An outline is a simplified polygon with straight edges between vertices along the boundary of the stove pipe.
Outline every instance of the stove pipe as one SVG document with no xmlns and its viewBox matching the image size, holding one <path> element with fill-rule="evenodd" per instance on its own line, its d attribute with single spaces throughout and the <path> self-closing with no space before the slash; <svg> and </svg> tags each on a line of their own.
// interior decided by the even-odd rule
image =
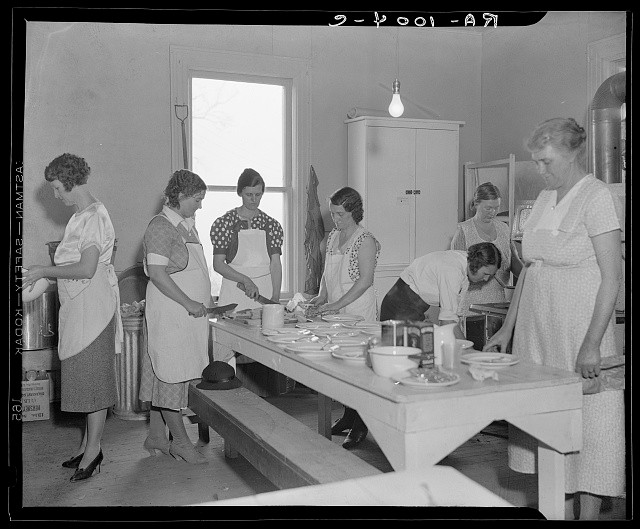
<svg viewBox="0 0 640 529">
<path fill-rule="evenodd" d="M 620 107 L 626 100 L 626 72 L 621 72 L 613 75 L 604 81 L 598 89 L 589 107 L 589 114 L 591 143 L 589 155 L 589 167 L 594 176 L 608 183 L 620 183 L 622 179 L 622 159 L 624 149 L 622 143 L 621 124 L 622 124 Z"/>
</svg>

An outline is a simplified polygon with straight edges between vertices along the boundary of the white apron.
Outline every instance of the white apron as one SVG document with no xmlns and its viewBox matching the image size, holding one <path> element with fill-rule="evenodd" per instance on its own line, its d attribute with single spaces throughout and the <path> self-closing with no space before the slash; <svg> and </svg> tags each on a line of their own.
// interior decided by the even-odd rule
<svg viewBox="0 0 640 529">
<path fill-rule="evenodd" d="M 324 275 L 328 296 L 328 302 L 332 303 L 337 301 L 349 291 L 355 282 L 350 278 L 348 271 L 350 258 L 349 253 L 327 253 L 325 261 Z M 373 321 L 377 320 L 377 302 L 374 287 L 370 286 L 359 298 L 339 311 L 341 313 L 363 316 L 366 321 Z M 339 235 L 336 234 L 335 241 L 336 248 L 339 243 Z"/>
<path fill-rule="evenodd" d="M 258 288 L 260 294 L 270 299 L 273 292 L 270 270 L 270 258 L 268 254 L 266 242 L 266 231 L 258 229 L 239 230 L 238 237 L 238 250 L 232 262 L 228 264 L 235 270 L 251 278 Z M 258 308 L 263 305 L 251 299 L 237 286 L 237 282 L 223 278 L 219 295 L 218 305 L 222 306 L 232 303 L 238 304 L 235 310 Z"/>
<path fill-rule="evenodd" d="M 208 325 L 210 320 L 206 317 L 194 318 L 178 303 L 163 294 L 150 280 L 147 285 L 145 315 L 147 325 L 148 349 L 155 375 L 162 381 L 168 383 L 178 383 L 201 377 L 203 369 L 208 365 Z M 191 299 L 209 306 L 211 286 L 206 261 L 201 243 L 184 242 L 190 255 L 186 268 L 170 275 L 178 287 Z"/>
<path fill-rule="evenodd" d="M 116 353 L 121 353 L 121 342 L 123 338 L 119 306 L 120 302 L 118 280 L 113 267 L 110 263 L 99 262 L 94 275 L 91 279 L 83 279 L 77 280 L 61 279 L 57 280 L 60 305 L 58 329 L 58 355 L 61 361 L 79 353 L 94 341 L 107 326 L 116 314 L 116 335 L 115 343 Z"/>
</svg>

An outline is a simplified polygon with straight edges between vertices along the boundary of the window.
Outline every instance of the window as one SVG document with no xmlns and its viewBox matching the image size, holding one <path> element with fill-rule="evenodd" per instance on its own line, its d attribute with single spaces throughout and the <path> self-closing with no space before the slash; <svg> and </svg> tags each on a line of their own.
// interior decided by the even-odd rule
<svg viewBox="0 0 640 529">
<path fill-rule="evenodd" d="M 282 252 L 283 278 L 281 296 L 290 297 L 303 286 L 306 268 L 303 248 L 304 220 L 304 184 L 308 167 L 304 148 L 308 143 L 307 109 L 308 105 L 307 62 L 297 59 L 218 52 L 171 46 L 172 122 L 172 170 L 183 168 L 181 120 L 185 113 L 176 110 L 173 105 L 186 105 L 188 109 L 185 130 L 189 168 L 201 176 L 209 187 L 201 210 L 196 213 L 196 225 L 207 257 L 212 283 L 212 295 L 218 296 L 221 278 L 212 268 L 213 258 L 209 233 L 212 222 L 228 210 L 242 204 L 236 192 L 237 179 L 244 168 L 250 167 L 258 171 L 265 180 L 266 192 L 259 207 L 282 224 L 285 236 Z"/>
</svg>

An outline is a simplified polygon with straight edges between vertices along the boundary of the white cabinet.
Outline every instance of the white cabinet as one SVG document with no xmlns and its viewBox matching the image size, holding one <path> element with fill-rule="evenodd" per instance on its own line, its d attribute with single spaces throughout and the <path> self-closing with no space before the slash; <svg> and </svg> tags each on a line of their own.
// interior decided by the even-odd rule
<svg viewBox="0 0 640 529">
<path fill-rule="evenodd" d="M 359 191 L 364 202 L 364 218 L 362 223 L 378 239 L 382 247 L 376 271 L 375 284 L 380 301 L 406 266 L 415 258 L 433 251 L 448 249 L 458 221 L 459 129 L 465 122 L 453 121 L 371 117 L 360 117 L 346 121 L 348 128 L 348 185 Z"/>
</svg>

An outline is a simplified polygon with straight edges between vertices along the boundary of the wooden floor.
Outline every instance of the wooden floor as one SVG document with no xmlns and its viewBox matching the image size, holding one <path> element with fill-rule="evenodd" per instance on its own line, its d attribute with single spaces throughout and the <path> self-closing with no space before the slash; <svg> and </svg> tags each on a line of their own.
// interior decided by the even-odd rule
<svg viewBox="0 0 640 529">
<path fill-rule="evenodd" d="M 22 507 L 173 507 L 190 505 L 213 500 L 241 497 L 277 489 L 241 456 L 236 459 L 224 458 L 222 439 L 211 429 L 209 444 L 197 448 L 210 459 L 207 465 L 193 466 L 164 455 L 153 457 L 142 448 L 147 428 L 147 420 L 122 420 L 109 413 L 103 437 L 104 460 L 100 473 L 83 482 L 71 483 L 72 470 L 61 467 L 61 462 L 72 455 L 81 438 L 83 423 L 81 417 L 75 414 L 60 412 L 58 403 L 52 403 L 50 420 L 22 423 L 23 472 L 22 477 Z M 467 476 L 517 506 L 537 508 L 537 476 L 515 473 L 508 468 L 506 450 L 506 423 L 499 422 L 492 424 L 457 449 L 439 463 L 454 467 Z M 294 391 L 278 397 L 267 398 L 270 402 L 315 429 L 317 425 L 317 398 L 314 392 L 304 387 L 297 387 Z M 352 451 L 360 457 L 384 472 L 393 470 L 370 433 L 366 440 Z M 603 504 L 602 519 L 627 519 L 626 502 L 622 497 Z M 186 414 L 184 418 L 189 435 L 194 442 L 198 439 L 197 424 Z M 137 519 L 144 519 L 145 514 L 158 514 L 156 510 L 134 509 Z M 342 412 L 342 405 L 334 403 L 333 415 L 336 419 Z M 333 436 L 333 442 L 342 443 L 343 436 Z M 103 520 L 104 509 L 94 514 Z M 219 519 L 220 513 L 211 513 L 211 519 Z"/>
</svg>

